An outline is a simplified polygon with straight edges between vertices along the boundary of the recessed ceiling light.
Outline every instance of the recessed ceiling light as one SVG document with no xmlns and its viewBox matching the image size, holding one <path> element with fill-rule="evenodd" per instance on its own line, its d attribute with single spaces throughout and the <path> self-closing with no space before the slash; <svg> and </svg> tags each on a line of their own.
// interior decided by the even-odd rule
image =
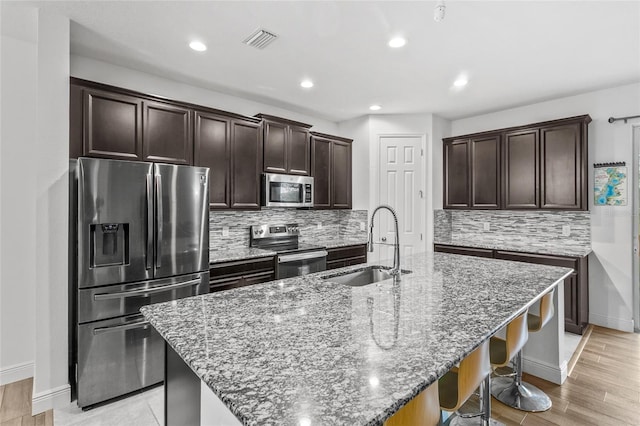
<svg viewBox="0 0 640 426">
<path fill-rule="evenodd" d="M 381 105 L 376 104 L 369 106 L 369 109 L 373 111 L 377 111 L 381 109 Z"/>
<path fill-rule="evenodd" d="M 308 80 L 303 80 L 300 84 L 301 87 L 306 88 L 311 88 L 315 85 L 314 84 L 311 80 L 306 79 Z"/>
<path fill-rule="evenodd" d="M 406 43 L 407 42 L 405 38 L 401 37 L 393 37 L 388 43 L 389 46 L 393 48 L 396 48 L 403 47 Z"/>
<path fill-rule="evenodd" d="M 199 41 L 194 41 L 196 40 L 189 42 L 189 47 L 194 50 L 200 52 L 206 51 L 207 50 L 207 46 L 203 43 Z"/>
<path fill-rule="evenodd" d="M 467 85 L 468 84 L 468 80 L 467 77 L 463 76 L 459 76 L 453 83 L 455 87 L 461 88 Z"/>
</svg>

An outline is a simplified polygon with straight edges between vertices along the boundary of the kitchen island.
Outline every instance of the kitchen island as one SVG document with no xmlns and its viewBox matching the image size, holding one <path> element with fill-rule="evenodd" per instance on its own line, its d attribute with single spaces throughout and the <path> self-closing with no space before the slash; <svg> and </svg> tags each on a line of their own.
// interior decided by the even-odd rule
<svg viewBox="0 0 640 426">
<path fill-rule="evenodd" d="M 571 269 L 441 253 L 423 253 L 403 260 L 402 268 L 409 271 L 398 284 L 389 280 L 361 287 L 351 287 L 322 278 L 362 269 L 360 265 L 144 307 L 142 313 L 167 342 L 165 401 L 166 425 L 200 423 L 200 383 L 218 397 L 242 425 L 361 425 L 380 424 L 511 320 L 571 273 Z"/>
</svg>

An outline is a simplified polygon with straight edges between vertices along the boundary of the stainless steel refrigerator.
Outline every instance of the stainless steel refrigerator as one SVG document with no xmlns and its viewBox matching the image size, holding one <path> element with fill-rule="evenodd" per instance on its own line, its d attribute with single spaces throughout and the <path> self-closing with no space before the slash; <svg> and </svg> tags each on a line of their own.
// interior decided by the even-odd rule
<svg viewBox="0 0 640 426">
<path fill-rule="evenodd" d="M 70 294 L 71 382 L 79 407 L 87 407 L 163 381 L 164 348 L 162 339 L 138 311 L 141 306 L 206 293 L 209 280 L 209 241 L 208 202 L 209 168 L 165 164 L 88 158 L 71 160 L 70 277 Z"/>
</svg>

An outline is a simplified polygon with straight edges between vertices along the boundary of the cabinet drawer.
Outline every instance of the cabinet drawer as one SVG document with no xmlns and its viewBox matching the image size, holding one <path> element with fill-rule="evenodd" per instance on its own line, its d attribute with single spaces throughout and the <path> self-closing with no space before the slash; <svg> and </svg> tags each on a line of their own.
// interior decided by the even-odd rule
<svg viewBox="0 0 640 426">
<path fill-rule="evenodd" d="M 504 251 L 496 251 L 495 257 L 498 259 L 507 260 L 518 261 L 537 264 L 556 266 L 571 268 L 577 271 L 578 269 L 578 259 L 557 256 L 536 254 L 526 254 Z"/>
<path fill-rule="evenodd" d="M 212 279 L 216 277 L 223 277 L 240 276 L 262 271 L 269 271 L 273 272 L 275 270 L 274 257 L 267 258 L 262 258 L 246 260 L 234 261 L 217 263 L 210 266 L 210 276 Z"/>
<path fill-rule="evenodd" d="M 452 246 L 436 244 L 434 244 L 434 252 L 440 252 L 472 256 L 478 257 L 493 258 L 493 250 L 489 249 L 473 248 Z"/>
<path fill-rule="evenodd" d="M 360 257 L 364 257 L 366 262 L 366 245 L 361 245 L 348 246 L 337 248 L 328 249 L 327 262 L 328 263 L 335 260 L 340 260 L 350 258 Z"/>
</svg>

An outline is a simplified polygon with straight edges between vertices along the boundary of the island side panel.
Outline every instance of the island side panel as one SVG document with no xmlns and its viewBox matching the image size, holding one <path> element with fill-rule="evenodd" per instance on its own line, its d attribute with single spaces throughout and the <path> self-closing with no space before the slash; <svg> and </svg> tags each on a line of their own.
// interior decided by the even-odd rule
<svg viewBox="0 0 640 426">
<path fill-rule="evenodd" d="M 199 426 L 201 413 L 201 380 L 193 373 L 189 367 L 171 347 L 165 341 L 165 403 L 164 414 L 166 426 Z"/>
</svg>

